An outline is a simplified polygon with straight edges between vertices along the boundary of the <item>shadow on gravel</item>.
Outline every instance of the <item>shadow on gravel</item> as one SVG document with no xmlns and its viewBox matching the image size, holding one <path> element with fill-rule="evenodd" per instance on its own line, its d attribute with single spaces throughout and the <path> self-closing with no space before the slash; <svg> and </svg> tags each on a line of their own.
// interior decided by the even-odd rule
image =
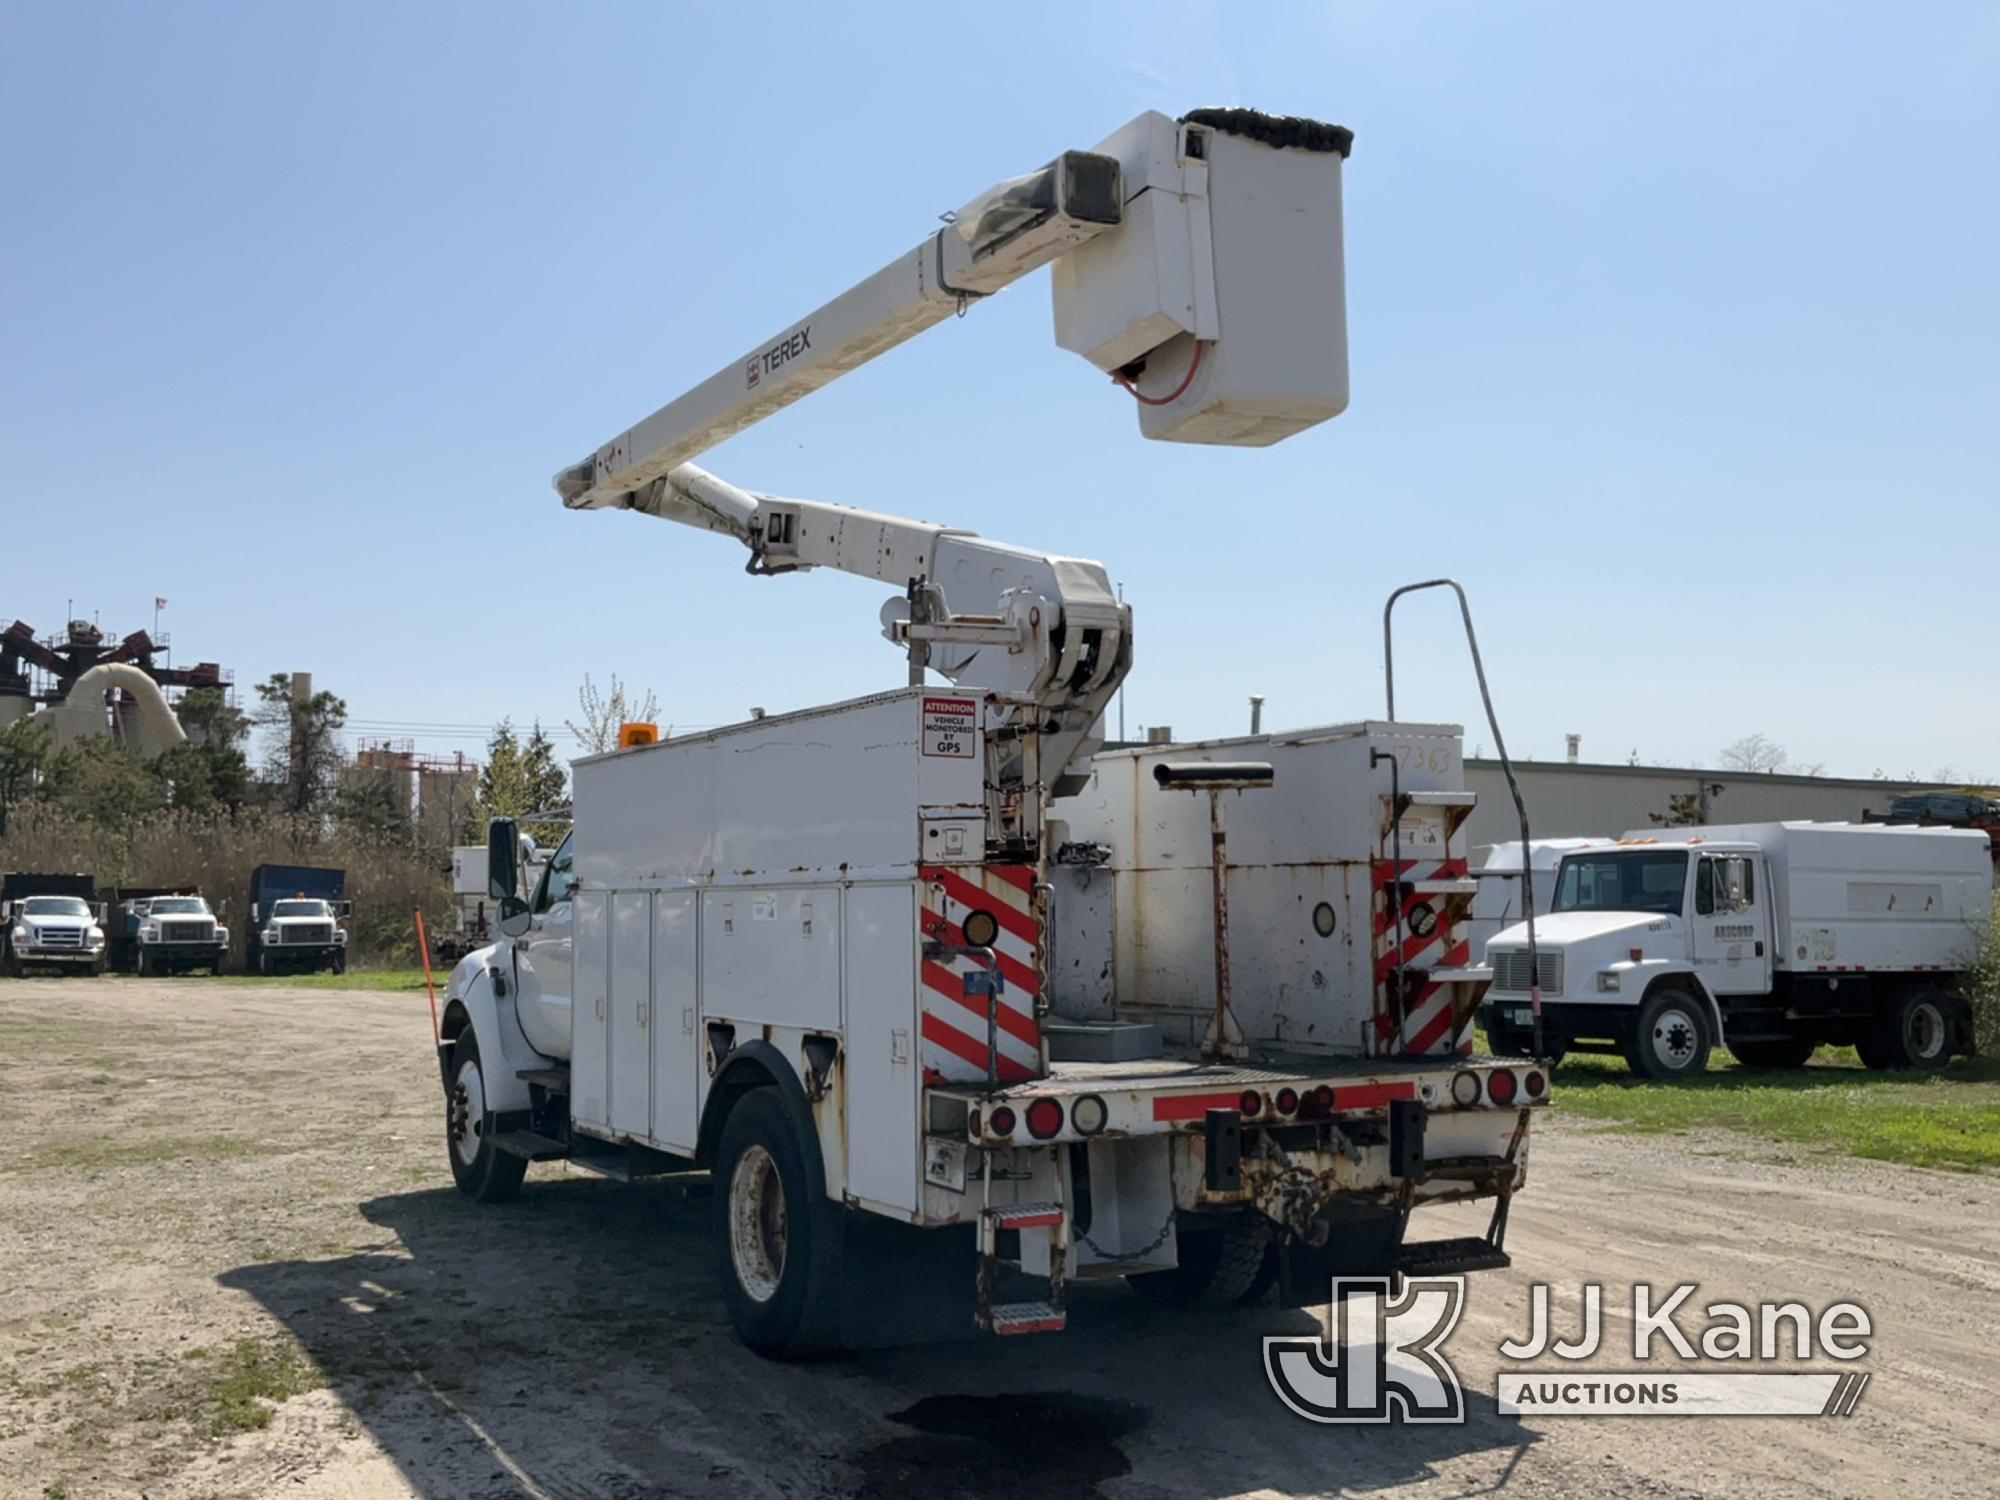
<svg viewBox="0 0 2000 1500">
<path fill-rule="evenodd" d="M 476 1208 L 448 1188 L 381 1197 L 360 1206 L 381 1239 L 325 1258 L 244 1265 L 219 1279 L 253 1297 L 295 1336 L 416 1493 L 439 1500 L 601 1496 L 621 1500 L 700 1494 L 1090 1500 L 1107 1484 L 1137 1496 L 1195 1496 L 1385 1488 L 1426 1478 L 1439 1463 L 1487 1452 L 1491 1486 L 1504 1486 L 1535 1436 L 1496 1412 L 1490 1396 L 1468 1390 L 1465 1425 L 1321 1428 L 1283 1408 L 1262 1375 L 1262 1336 L 1321 1332 L 1319 1319 L 1269 1306 L 1218 1313 L 1161 1313 L 1113 1282 L 1074 1287 L 1068 1333 L 1019 1339 L 968 1338 L 800 1364 L 776 1364 L 744 1350 L 729 1328 L 713 1283 L 706 1202 L 661 1186 L 629 1186 L 553 1176 L 533 1178 L 516 1204 Z"/>
</svg>

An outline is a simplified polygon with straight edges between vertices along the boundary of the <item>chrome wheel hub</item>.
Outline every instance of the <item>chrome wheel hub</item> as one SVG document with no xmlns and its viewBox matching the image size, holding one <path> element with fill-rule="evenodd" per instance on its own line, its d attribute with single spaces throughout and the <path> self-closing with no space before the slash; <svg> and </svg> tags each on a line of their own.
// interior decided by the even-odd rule
<svg viewBox="0 0 2000 1500">
<path fill-rule="evenodd" d="M 455 1155 L 464 1164 L 470 1167 L 478 1156 L 485 1114 L 482 1078 L 477 1060 L 469 1060 L 459 1069 L 448 1107 L 448 1137 Z"/>
<path fill-rule="evenodd" d="M 1670 1009 L 1660 1014 L 1653 1027 L 1651 1042 L 1655 1058 L 1668 1069 L 1683 1069 L 1691 1063 L 1698 1049 L 1697 1023 L 1686 1012 Z"/>
</svg>

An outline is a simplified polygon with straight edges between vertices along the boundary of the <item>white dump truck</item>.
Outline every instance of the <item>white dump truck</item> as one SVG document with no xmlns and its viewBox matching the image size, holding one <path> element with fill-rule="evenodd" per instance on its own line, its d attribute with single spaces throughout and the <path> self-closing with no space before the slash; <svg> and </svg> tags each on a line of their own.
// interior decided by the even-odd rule
<svg viewBox="0 0 2000 1500">
<path fill-rule="evenodd" d="M 650 514 L 735 538 L 759 575 L 828 567 L 893 586 L 883 631 L 908 659 L 907 687 L 668 741 L 628 724 L 618 750 L 576 763 L 571 836 L 525 895 L 514 823 L 494 822 L 487 863 L 502 938 L 455 967 L 444 998 L 439 1048 L 449 1160 L 460 1191 L 481 1202 L 514 1194 L 530 1161 L 555 1160 L 616 1176 L 696 1172 L 715 1182 L 722 1297 L 751 1346 L 785 1354 L 957 1326 L 1013 1335 L 1061 1329 L 1069 1282 L 1117 1277 L 1166 1304 L 1242 1300 L 1272 1285 L 1292 1305 L 1325 1300 L 1331 1276 L 1504 1266 L 1508 1204 L 1525 1179 L 1530 1119 L 1549 1099 L 1545 1069 L 1469 1055 L 1468 1029 L 1488 974 L 1467 961 L 1463 782 L 1456 728 L 1382 721 L 1252 740 L 1102 754 L 1101 719 L 1132 662 L 1132 619 L 1101 565 L 915 520 L 739 490 L 686 457 L 1039 265 L 1056 260 L 1057 334 L 1142 398 L 1142 432 L 1187 441 L 1264 445 L 1333 415 L 1346 401 L 1338 194 L 1345 131 L 1231 111 L 1139 119 L 1098 148 L 996 187 L 903 258 L 557 477 L 566 504 Z M 1409 1239 L 1412 1211 L 1472 1199 L 1492 1205 L 1484 1235 Z"/>
<path fill-rule="evenodd" d="M 1870 1068 L 1933 1067 L 1970 1047 L 1970 1015 L 1959 977 L 1978 960 L 1994 910 L 1993 870 L 1986 833 L 1972 830 L 1835 823 L 1779 822 L 1678 829 L 1586 844 L 1565 854 L 1558 870 L 1552 908 L 1537 924 L 1537 962 L 1528 962 L 1525 926 L 1511 927 L 1489 940 L 1484 957 L 1495 975 L 1481 1013 L 1494 1052 L 1526 1056 L 1532 1035 L 1534 990 L 1539 989 L 1546 1053 L 1560 1057 L 1566 1050 L 1622 1051 L 1635 1071 L 1663 1080 L 1700 1073 L 1717 1045 L 1753 1067 L 1800 1067 L 1820 1045 L 1854 1045 Z"/>
</svg>

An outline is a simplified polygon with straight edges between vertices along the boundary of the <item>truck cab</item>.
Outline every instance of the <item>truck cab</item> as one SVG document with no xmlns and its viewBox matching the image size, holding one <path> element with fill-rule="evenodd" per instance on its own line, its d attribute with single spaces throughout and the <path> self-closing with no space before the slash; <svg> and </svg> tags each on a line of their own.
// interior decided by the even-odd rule
<svg viewBox="0 0 2000 1500">
<path fill-rule="evenodd" d="M 230 940 L 230 930 L 219 922 L 205 898 L 197 892 L 156 896 L 126 903 L 126 915 L 132 929 L 136 972 L 143 976 L 171 975 L 205 967 L 214 975 L 224 971 Z"/>
<path fill-rule="evenodd" d="M 1992 900 L 1982 852 L 1955 830 L 1799 823 L 1689 831 L 1679 838 L 1634 837 L 1583 845 L 1561 859 L 1549 913 L 1536 921 L 1532 963 L 1525 922 L 1502 930 L 1485 948 L 1494 976 L 1480 1020 L 1495 1053 L 1525 1055 L 1538 991 L 1548 1052 L 1620 1051 L 1636 1072 L 1661 1080 L 1699 1074 L 1715 1046 L 1726 1045 L 1746 1065 L 1801 1066 L 1820 1044 L 1857 1046 L 1871 1066 L 1934 1066 L 1970 1045 L 1970 1021 L 1955 981 L 1974 961 Z"/>
<path fill-rule="evenodd" d="M 0 937 L 4 937 L 4 956 L 9 970 L 17 974 L 31 967 L 46 967 L 58 972 L 84 971 L 96 975 L 105 971 L 105 935 L 93 906 L 80 895 L 40 894 L 17 898 L 0 917 Z"/>
<path fill-rule="evenodd" d="M 261 865 L 252 873 L 249 896 L 248 967 L 265 976 L 282 972 L 345 971 L 348 934 L 341 921 L 351 908 L 344 898 L 344 870 L 297 866 Z"/>
<path fill-rule="evenodd" d="M 273 900 L 259 935 L 259 972 L 270 974 L 284 961 L 300 962 L 307 954 L 315 964 L 325 962 L 334 973 L 344 972 L 347 931 L 339 925 L 337 912 L 331 903 L 320 898 L 298 897 Z"/>
</svg>

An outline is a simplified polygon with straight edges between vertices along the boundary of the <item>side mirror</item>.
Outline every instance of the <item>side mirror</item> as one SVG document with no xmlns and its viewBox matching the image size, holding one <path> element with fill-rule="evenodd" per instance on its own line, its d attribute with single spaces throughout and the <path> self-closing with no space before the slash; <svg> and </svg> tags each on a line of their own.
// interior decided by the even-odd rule
<svg viewBox="0 0 2000 1500">
<path fill-rule="evenodd" d="M 1745 893 L 1744 863 L 1740 860 L 1730 860 L 1725 863 L 1726 877 L 1726 895 L 1728 904 L 1733 911 L 1739 912 L 1747 909 L 1748 904 Z"/>
<path fill-rule="evenodd" d="M 519 859 L 520 837 L 517 821 L 506 818 L 495 818 L 489 823 L 487 857 L 489 896 L 497 902 L 519 897 Z"/>
<path fill-rule="evenodd" d="M 503 935 L 512 938 L 520 937 L 528 931 L 532 922 L 532 915 L 526 901 L 514 894 L 500 898 L 498 928 Z"/>
</svg>

